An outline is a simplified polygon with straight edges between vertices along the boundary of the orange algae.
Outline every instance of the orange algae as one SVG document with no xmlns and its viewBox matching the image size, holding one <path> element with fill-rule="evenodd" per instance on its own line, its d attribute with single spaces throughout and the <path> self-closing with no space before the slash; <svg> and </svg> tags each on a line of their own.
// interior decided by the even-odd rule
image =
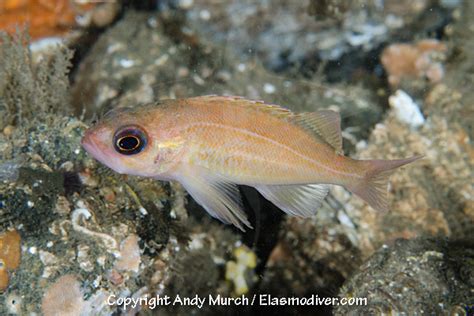
<svg viewBox="0 0 474 316">
<path fill-rule="evenodd" d="M 20 263 L 21 255 L 21 250 L 20 246 L 21 242 L 21 238 L 19 234 L 16 230 L 11 230 L 13 231 L 8 231 L 0 235 L 0 291 L 4 291 L 8 287 L 9 281 L 9 277 L 8 272 L 17 269 Z"/>
<path fill-rule="evenodd" d="M 425 77 L 431 82 L 439 82 L 442 78 L 444 74 L 444 70 L 440 60 L 444 59 L 444 54 L 446 50 L 446 45 L 436 40 L 426 39 L 413 44 L 401 43 L 393 44 L 385 48 L 381 56 L 381 61 L 388 74 L 388 81 L 393 86 L 398 86 L 402 79 L 408 77 L 414 77 L 421 78 Z"/>
<path fill-rule="evenodd" d="M 28 25 L 32 39 L 36 39 L 45 37 L 62 35 L 76 26 L 76 16 L 92 8 L 95 4 L 80 4 L 76 2 L 68 0 L 5 0 L 0 2 L 0 30 L 4 30 L 11 34 L 15 32 L 16 28 Z"/>
</svg>

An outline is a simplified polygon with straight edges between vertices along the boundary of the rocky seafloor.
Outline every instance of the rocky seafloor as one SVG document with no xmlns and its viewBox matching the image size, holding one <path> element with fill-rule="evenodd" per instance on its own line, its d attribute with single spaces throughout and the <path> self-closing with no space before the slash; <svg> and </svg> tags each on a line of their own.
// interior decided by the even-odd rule
<svg viewBox="0 0 474 316">
<path fill-rule="evenodd" d="M 12 36 L 1 33 L 0 47 L 0 314 L 88 315 L 211 314 L 261 313 L 269 307 L 260 304 L 195 306 L 138 304 L 134 307 L 109 303 L 141 298 L 162 297 L 252 297 L 266 294 L 277 297 L 367 298 L 367 305 L 279 306 L 274 310 L 286 314 L 346 315 L 419 314 L 470 315 L 474 308 L 474 151 L 472 146 L 474 109 L 474 3 L 470 1 L 310 1 L 306 3 L 277 1 L 197 1 L 117 2 L 121 7 L 114 20 L 99 29 L 84 28 L 72 37 L 65 36 L 61 46 L 36 50 L 22 30 Z M 345 154 L 362 159 L 390 159 L 423 154 L 425 158 L 394 173 L 390 186 L 390 213 L 379 213 L 340 187 L 334 187 L 315 218 L 290 218 L 250 188 L 240 187 L 246 211 L 254 228 L 244 233 L 211 218 L 178 184 L 116 174 L 90 157 L 79 145 L 84 131 L 107 110 L 168 98 L 197 96 L 207 94 L 237 95 L 281 105 L 300 112 L 328 108 L 341 112 Z"/>
</svg>

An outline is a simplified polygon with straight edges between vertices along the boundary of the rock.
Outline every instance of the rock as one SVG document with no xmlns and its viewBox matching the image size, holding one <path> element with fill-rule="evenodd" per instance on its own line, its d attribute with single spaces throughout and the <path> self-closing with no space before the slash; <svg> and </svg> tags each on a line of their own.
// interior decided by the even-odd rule
<svg viewBox="0 0 474 316">
<path fill-rule="evenodd" d="M 361 6 L 360 1 L 315 1 L 293 2 L 278 1 L 270 3 L 266 2 L 251 2 L 243 3 L 235 1 L 210 5 L 205 1 L 196 1 L 194 5 L 187 9 L 186 14 L 192 29 L 200 36 L 208 38 L 216 43 L 224 43 L 231 48 L 236 55 L 249 59 L 256 55 L 260 58 L 267 67 L 273 70 L 282 70 L 293 64 L 299 64 L 312 59 L 327 60 L 337 60 L 346 53 L 355 54 L 357 49 L 362 49 L 366 52 L 374 48 L 387 39 L 393 30 L 384 23 L 385 14 L 375 5 L 364 3 L 366 9 L 370 10 L 372 14 L 368 15 L 366 10 L 360 10 Z M 400 22 L 399 27 L 403 26 L 403 17 Z M 411 13 L 404 12 L 407 18 Z M 335 20 L 340 24 L 335 27 Z"/>
<path fill-rule="evenodd" d="M 120 271 L 126 271 L 138 273 L 139 271 L 139 266 L 141 261 L 140 258 L 140 251 L 138 243 L 138 236 L 134 235 L 130 235 L 125 239 L 122 242 L 120 246 L 120 255 L 119 260 L 117 260 L 115 264 L 115 268 Z"/>
<path fill-rule="evenodd" d="M 384 46 L 399 38 L 406 40 L 421 34 L 425 36 L 442 30 L 450 18 L 450 12 L 456 7 L 440 8 L 434 3 L 424 0 L 415 2 L 407 0 L 392 2 L 317 0 L 292 2 L 282 1 L 264 2 L 252 1 L 248 2 L 234 1 L 210 4 L 206 1 L 198 0 L 185 11 L 191 33 L 220 45 L 224 45 L 244 62 L 256 57 L 261 60 L 267 69 L 283 73 L 294 68 L 309 76 L 323 72 L 332 83 L 359 76 L 364 72 L 370 76 L 380 74 L 380 65 L 373 61 Z"/>
<path fill-rule="evenodd" d="M 468 309 L 472 308 L 474 280 L 474 267 L 471 263 L 474 259 L 474 243 L 470 242 L 459 242 L 437 239 L 416 238 L 411 240 L 396 240 L 393 245 L 383 246 L 346 281 L 339 294 L 340 298 L 367 298 L 367 304 L 358 306 L 350 305 L 336 305 L 334 315 L 361 314 L 412 314 L 413 312 L 431 314 L 459 314 L 468 313 Z"/>
<path fill-rule="evenodd" d="M 77 280 L 76 276 L 72 275 L 64 275 L 57 280 L 48 290 L 45 294 L 42 301 L 42 311 L 45 316 L 51 316 L 60 314 L 63 315 L 80 315 L 85 308 L 85 302 L 82 297 L 83 295 L 81 291 L 79 282 Z"/>
<path fill-rule="evenodd" d="M 318 215 L 316 218 L 306 219 L 287 218 L 282 227 L 277 245 L 270 256 L 260 288 L 261 293 L 277 293 L 282 296 L 307 296 L 316 293 L 322 297 L 334 293 L 351 274 L 361 263 L 360 252 L 347 235 L 346 229 L 342 226 L 334 227 L 334 224 L 330 224 L 330 220 Z"/>
</svg>

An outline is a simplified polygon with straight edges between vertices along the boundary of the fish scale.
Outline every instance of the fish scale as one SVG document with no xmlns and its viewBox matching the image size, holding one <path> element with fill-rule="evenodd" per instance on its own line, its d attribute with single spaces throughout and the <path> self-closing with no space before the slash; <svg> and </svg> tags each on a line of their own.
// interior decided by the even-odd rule
<svg viewBox="0 0 474 316">
<path fill-rule="evenodd" d="M 260 183 L 277 184 L 287 183 L 288 179 L 302 183 L 310 183 L 315 180 L 313 175 L 318 172 L 309 161 L 308 154 L 315 154 L 306 150 L 301 150 L 293 144 L 288 144 L 288 140 L 283 138 L 280 131 L 264 130 L 260 128 L 244 129 L 240 128 L 236 131 L 233 121 L 228 122 L 217 116 L 212 123 L 208 122 L 202 124 L 214 124 L 214 129 L 196 127 L 188 131 L 190 137 L 197 139 L 200 144 L 199 148 L 203 148 L 209 155 L 209 161 L 201 161 L 205 167 L 218 169 L 222 167 L 221 161 L 230 158 L 235 159 L 239 166 L 239 178 L 233 181 L 242 182 L 252 180 Z M 295 133 L 297 138 L 308 142 L 299 147 L 304 149 L 313 147 L 319 149 L 319 145 L 301 129 Z M 237 146 L 226 146 L 226 140 L 245 145 Z M 233 173 L 231 169 L 218 170 L 226 174 Z M 314 174 L 308 179 L 309 172 Z M 280 143 L 285 140 L 287 143 Z M 214 137 L 219 134 L 219 138 Z M 195 154 L 200 155 L 199 151 Z"/>
<path fill-rule="evenodd" d="M 161 180 L 173 180 L 181 182 L 191 196 L 213 216 L 226 223 L 231 223 L 243 230 L 245 226 L 251 227 L 242 208 L 237 184 L 253 186 L 266 198 L 290 215 L 306 217 L 314 214 L 328 192 L 328 185 L 340 185 L 362 198 L 374 208 L 383 211 L 388 210 L 387 193 L 388 178 L 396 168 L 421 158 L 417 157 L 395 160 L 355 160 L 342 155 L 342 141 L 339 115 L 333 111 L 325 110 L 309 113 L 295 114 L 284 108 L 238 97 L 203 96 L 191 98 L 163 101 L 125 110 L 117 110 L 110 113 L 95 126 L 87 131 L 82 142 L 85 149 L 98 160 L 120 173 L 151 177 Z M 123 152 L 116 145 L 117 132 L 123 139 L 129 132 L 135 139 L 127 144 L 136 144 L 139 148 Z"/>
</svg>

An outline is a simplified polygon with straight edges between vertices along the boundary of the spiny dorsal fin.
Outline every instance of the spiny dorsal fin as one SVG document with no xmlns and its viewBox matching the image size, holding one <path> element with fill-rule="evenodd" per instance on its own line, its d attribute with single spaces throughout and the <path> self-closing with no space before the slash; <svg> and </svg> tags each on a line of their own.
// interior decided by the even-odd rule
<svg viewBox="0 0 474 316">
<path fill-rule="evenodd" d="M 204 96 L 196 97 L 194 99 L 204 100 L 207 102 L 223 102 L 230 103 L 236 106 L 246 107 L 250 107 L 254 109 L 271 115 L 283 119 L 287 119 L 295 115 L 289 110 L 280 106 L 272 104 L 268 104 L 263 101 L 246 99 L 246 98 L 238 96 L 225 96 L 209 95 Z"/>
<path fill-rule="evenodd" d="M 340 116 L 338 112 L 327 110 L 320 110 L 315 112 L 295 114 L 291 119 L 292 122 L 302 127 L 313 134 L 317 139 L 325 142 L 335 149 L 336 153 L 342 154 L 342 140 L 340 122 Z"/>
</svg>

